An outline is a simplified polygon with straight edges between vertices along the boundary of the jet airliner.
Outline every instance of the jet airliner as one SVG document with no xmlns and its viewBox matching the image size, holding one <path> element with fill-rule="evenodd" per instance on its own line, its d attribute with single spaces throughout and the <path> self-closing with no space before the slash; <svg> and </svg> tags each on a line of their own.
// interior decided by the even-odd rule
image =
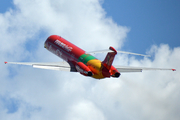
<svg viewBox="0 0 180 120">
<path fill-rule="evenodd" d="M 50 35 L 52 36 L 48 37 L 44 44 L 44 47 L 48 50 L 56 55 L 66 61 L 67 62 L 60 62 L 44 63 L 40 63 L 20 62 L 5 62 L 5 64 L 10 63 L 8 64 L 13 64 L 30 65 L 34 67 L 35 68 L 47 69 L 63 71 L 76 72 L 78 72 L 83 75 L 92 77 L 96 79 L 100 79 L 113 77 L 117 78 L 124 72 L 141 72 L 144 70 L 170 70 L 175 71 L 175 69 L 155 68 L 134 67 L 114 66 L 112 64 L 115 57 L 118 52 L 128 54 L 144 56 L 148 57 L 148 55 L 146 55 L 134 53 L 122 51 L 118 51 L 113 48 L 110 45 L 109 50 L 95 51 L 91 53 L 106 52 L 107 52 L 107 54 L 104 60 L 105 61 L 101 61 L 96 58 L 89 53 L 85 52 L 85 51 L 66 40 L 60 36 L 56 35 Z"/>
</svg>

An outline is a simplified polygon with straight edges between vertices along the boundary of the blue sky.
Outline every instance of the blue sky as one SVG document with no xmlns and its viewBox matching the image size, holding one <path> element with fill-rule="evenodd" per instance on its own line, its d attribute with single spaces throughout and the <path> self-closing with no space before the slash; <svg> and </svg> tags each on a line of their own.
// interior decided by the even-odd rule
<svg viewBox="0 0 180 120">
<path fill-rule="evenodd" d="M 117 22 L 117 24 L 129 27 L 131 30 L 128 34 L 127 40 L 124 45 L 124 49 L 127 50 L 131 50 L 135 52 L 139 52 L 140 53 L 151 47 L 151 45 L 155 44 L 158 45 L 162 43 L 165 44 L 169 44 L 170 47 L 178 47 L 180 44 L 180 6 L 180 1 L 178 0 L 146 0 L 105 0 L 103 6 L 108 16 L 112 17 L 115 22 Z"/>
<path fill-rule="evenodd" d="M 1 4 L 0 7 L 1 5 L 0 9 L 0 13 L 2 13 L 6 12 L 9 8 L 13 8 L 13 4 L 12 0 L 0 0 Z"/>
</svg>

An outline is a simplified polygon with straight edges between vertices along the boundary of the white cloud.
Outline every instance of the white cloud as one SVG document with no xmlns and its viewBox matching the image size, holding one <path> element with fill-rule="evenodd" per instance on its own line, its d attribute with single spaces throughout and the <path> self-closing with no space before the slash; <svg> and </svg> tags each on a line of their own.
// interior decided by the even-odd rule
<svg viewBox="0 0 180 120">
<path fill-rule="evenodd" d="M 178 71 L 180 67 L 179 63 L 180 59 L 179 55 L 180 51 L 180 47 L 171 49 L 168 45 L 152 46 L 149 53 L 154 55 L 154 61 L 147 58 L 138 60 L 134 57 L 129 58 L 125 55 L 117 55 L 115 63 L 122 65 L 144 66 L 153 67 L 173 67 L 177 68 L 177 72 L 161 71 L 137 73 L 124 74 L 118 79 L 105 79 L 101 81 L 96 80 L 74 73 L 34 69 L 28 66 L 6 65 L 3 64 L 4 60 L 13 61 L 59 61 L 60 59 L 43 48 L 44 42 L 49 35 L 54 34 L 58 34 L 87 51 L 102 49 L 106 49 L 111 45 L 117 48 L 121 48 L 129 30 L 128 28 L 115 24 L 111 18 L 107 18 L 106 14 L 98 0 L 53 0 L 55 1 L 46 0 L 42 1 L 38 0 L 28 0 L 24 1 L 20 0 L 14 0 L 15 9 L 10 10 L 3 14 L 0 14 L 0 43 L 0 63 L 0 68 L 1 72 L 0 77 L 0 117 L 6 119 L 24 119 L 22 120 L 31 119 L 87 119 L 164 119 L 179 119 L 179 102 L 180 75 Z M 17 109 L 6 107 L 9 105 L 17 104 Z M 8 113 L 8 110 L 12 110 L 12 113 Z M 9 99 L 11 103 L 8 103 Z"/>
<path fill-rule="evenodd" d="M 103 113 L 92 103 L 93 102 L 88 101 L 81 100 L 78 102 L 70 108 L 70 112 L 68 113 L 71 113 L 67 115 L 67 120 L 85 120 L 83 119 L 90 120 L 105 120 Z"/>
</svg>

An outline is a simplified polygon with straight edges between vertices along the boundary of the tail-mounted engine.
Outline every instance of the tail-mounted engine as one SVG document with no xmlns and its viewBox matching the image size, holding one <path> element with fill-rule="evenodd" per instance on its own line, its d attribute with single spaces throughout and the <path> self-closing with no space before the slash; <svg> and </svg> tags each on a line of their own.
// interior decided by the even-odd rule
<svg viewBox="0 0 180 120">
<path fill-rule="evenodd" d="M 89 68 L 83 63 L 82 62 L 78 62 L 75 67 L 76 67 L 77 71 L 81 73 L 83 75 L 88 76 L 92 76 L 93 74 Z"/>
<path fill-rule="evenodd" d="M 111 66 L 111 70 L 110 73 L 111 71 L 111 76 L 117 78 L 121 75 L 120 73 L 115 67 Z"/>
</svg>

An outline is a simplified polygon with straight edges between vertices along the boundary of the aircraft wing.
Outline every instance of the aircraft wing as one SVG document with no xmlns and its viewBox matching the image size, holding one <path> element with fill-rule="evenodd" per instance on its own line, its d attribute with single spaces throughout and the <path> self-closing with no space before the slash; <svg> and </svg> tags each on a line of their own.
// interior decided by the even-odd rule
<svg viewBox="0 0 180 120">
<path fill-rule="evenodd" d="M 16 64 L 25 65 L 29 65 L 35 68 L 48 69 L 53 70 L 66 71 L 73 72 L 77 72 L 77 71 L 73 65 L 71 64 L 66 63 L 68 62 L 56 62 L 44 63 L 40 63 L 26 62 L 3 62 L 6 64 Z"/>
<path fill-rule="evenodd" d="M 176 71 L 176 69 L 162 68 L 152 68 L 140 67 L 136 67 L 122 66 L 114 66 L 120 73 L 127 72 L 141 72 L 145 70 L 167 70 Z"/>
</svg>

